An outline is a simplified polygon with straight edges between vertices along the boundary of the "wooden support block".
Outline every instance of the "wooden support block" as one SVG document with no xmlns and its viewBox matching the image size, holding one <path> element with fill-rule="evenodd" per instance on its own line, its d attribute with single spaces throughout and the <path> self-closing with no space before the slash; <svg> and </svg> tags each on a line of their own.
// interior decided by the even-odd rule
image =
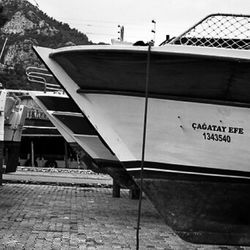
<svg viewBox="0 0 250 250">
<path fill-rule="evenodd" d="M 120 196 L 120 186 L 113 178 L 113 197 L 115 198 L 119 198 Z"/>
<path fill-rule="evenodd" d="M 129 195 L 130 199 L 134 199 L 135 200 L 139 199 L 140 195 L 140 189 L 136 187 L 132 188 L 129 190 Z"/>
</svg>

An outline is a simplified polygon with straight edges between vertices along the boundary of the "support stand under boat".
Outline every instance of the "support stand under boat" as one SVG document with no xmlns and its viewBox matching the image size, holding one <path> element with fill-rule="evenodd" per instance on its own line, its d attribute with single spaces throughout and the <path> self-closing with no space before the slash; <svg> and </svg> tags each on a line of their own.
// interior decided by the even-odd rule
<svg viewBox="0 0 250 250">
<path fill-rule="evenodd" d="M 119 183 L 113 178 L 112 196 L 112 197 L 117 198 L 121 197 L 120 196 L 120 193 L 121 187 Z M 134 200 L 138 200 L 140 196 L 140 189 L 136 187 L 131 187 L 129 190 L 129 198 Z"/>
<path fill-rule="evenodd" d="M 120 186 L 117 181 L 113 178 L 113 182 L 112 195 L 114 198 L 119 198 L 120 196 Z"/>
<path fill-rule="evenodd" d="M 140 196 L 140 189 L 135 187 L 133 189 L 132 187 L 129 191 L 129 198 L 135 200 L 139 200 Z"/>
</svg>

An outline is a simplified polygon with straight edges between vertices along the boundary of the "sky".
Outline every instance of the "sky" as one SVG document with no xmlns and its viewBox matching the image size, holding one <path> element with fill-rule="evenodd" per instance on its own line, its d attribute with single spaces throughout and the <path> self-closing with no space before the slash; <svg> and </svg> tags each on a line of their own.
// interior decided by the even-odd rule
<svg viewBox="0 0 250 250">
<path fill-rule="evenodd" d="M 124 26 L 124 40 L 130 42 L 135 42 L 140 40 L 147 42 L 153 39 L 157 45 L 165 40 L 166 35 L 174 36 L 179 35 L 209 14 L 215 13 L 250 14 L 250 0 L 27 0 L 35 5 L 38 4 L 39 8 L 48 15 L 59 21 L 64 22 L 69 24 L 71 28 L 75 28 L 86 34 L 91 41 L 96 43 L 101 42 L 111 43 L 111 39 L 118 39 L 120 29 L 117 25 Z M 156 31 L 153 34 L 152 30 Z M 155 24 L 151 22 L 154 20 Z"/>
</svg>

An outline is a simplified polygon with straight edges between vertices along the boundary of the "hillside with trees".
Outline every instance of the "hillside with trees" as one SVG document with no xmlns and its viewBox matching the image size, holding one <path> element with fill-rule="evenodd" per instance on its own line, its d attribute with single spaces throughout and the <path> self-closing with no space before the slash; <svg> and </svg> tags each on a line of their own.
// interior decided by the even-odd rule
<svg viewBox="0 0 250 250">
<path fill-rule="evenodd" d="M 28 83 L 25 72 L 27 67 L 32 66 L 40 67 L 43 66 L 40 61 L 34 53 L 32 49 L 33 44 L 46 47 L 55 48 L 66 46 L 93 44 L 86 35 L 73 28 L 70 28 L 68 24 L 60 22 L 50 17 L 35 6 L 25 0 L 2 0 L 2 12 L 0 8 L 0 18 L 2 14 L 7 20 L 4 25 L 0 29 L 0 47 L 1 51 L 0 66 L 0 81 L 5 88 L 16 89 L 39 89 L 42 87 Z"/>
</svg>

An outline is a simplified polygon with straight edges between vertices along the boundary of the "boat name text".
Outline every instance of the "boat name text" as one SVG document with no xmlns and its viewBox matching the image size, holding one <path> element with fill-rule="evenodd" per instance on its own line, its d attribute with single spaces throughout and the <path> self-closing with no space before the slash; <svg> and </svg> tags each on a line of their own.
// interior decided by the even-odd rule
<svg viewBox="0 0 250 250">
<path fill-rule="evenodd" d="M 204 124 L 198 123 L 192 123 L 192 128 L 195 130 L 203 130 L 210 131 L 221 132 L 235 134 L 244 134 L 244 130 L 243 128 L 235 127 L 230 127 L 232 126 L 226 127 L 228 126 L 215 125 L 203 123 Z"/>
<path fill-rule="evenodd" d="M 238 134 L 240 135 L 244 134 L 244 129 L 240 127 L 224 126 L 220 125 L 206 124 L 205 122 L 203 123 L 192 123 L 192 127 L 195 131 L 196 130 L 204 131 L 202 135 L 204 140 L 210 141 L 223 142 L 230 143 L 231 141 L 231 136 L 229 135 L 228 134 Z M 221 134 L 217 132 L 227 133 L 229 133 L 227 134 L 222 134 Z"/>
</svg>

